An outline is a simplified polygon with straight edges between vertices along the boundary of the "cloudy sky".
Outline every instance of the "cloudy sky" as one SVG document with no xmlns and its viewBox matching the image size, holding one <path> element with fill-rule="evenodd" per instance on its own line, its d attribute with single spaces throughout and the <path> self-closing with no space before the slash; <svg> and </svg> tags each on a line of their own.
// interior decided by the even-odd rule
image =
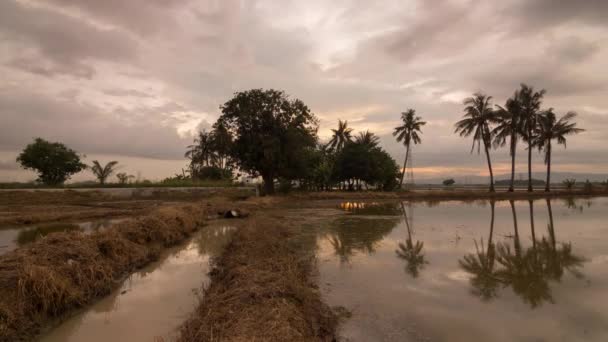
<svg viewBox="0 0 608 342">
<path fill-rule="evenodd" d="M 368 129 L 382 136 L 382 145 L 401 163 L 405 151 L 390 137 L 402 111 L 412 107 L 427 121 L 422 144 L 413 150 L 417 178 L 486 173 L 484 157 L 469 154 L 470 142 L 453 134 L 453 124 L 462 115 L 462 98 L 482 89 L 501 105 L 522 81 L 549 91 L 544 104 L 562 114 L 570 110 L 579 112 L 579 124 L 588 131 L 569 140 L 568 150 L 555 149 L 555 171 L 608 173 L 608 0 L 523 0 L 501 1 L 461 0 L 395 0 L 375 1 L 353 0 L 128 0 L 1 0 L 0 9 L 0 181 L 35 179 L 33 174 L 19 170 L 14 160 L 19 150 L 36 136 L 63 142 L 87 156 L 84 162 L 118 160 L 124 170 L 153 180 L 174 174 L 187 164 L 181 155 L 197 130 L 209 126 L 219 115 L 218 107 L 235 92 L 252 88 L 278 88 L 306 102 L 321 120 L 320 137 L 326 138 L 338 119 L 346 119 L 355 130 Z M 495 152 L 497 173 L 506 172 L 509 166 L 506 151 Z M 536 168 L 542 172 L 542 158 L 538 155 Z M 525 160 L 523 152 L 519 161 L 523 173 Z M 75 179 L 93 178 L 86 172 Z"/>
</svg>

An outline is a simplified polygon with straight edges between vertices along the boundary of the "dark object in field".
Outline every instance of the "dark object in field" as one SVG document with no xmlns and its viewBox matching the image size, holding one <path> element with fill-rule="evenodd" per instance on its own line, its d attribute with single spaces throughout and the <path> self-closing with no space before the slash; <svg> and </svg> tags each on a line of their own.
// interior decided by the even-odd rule
<svg viewBox="0 0 608 342">
<path fill-rule="evenodd" d="M 218 215 L 223 217 L 224 218 L 245 218 L 249 216 L 248 212 L 237 209 L 231 209 L 224 212 L 220 211 L 219 213 L 218 211 Z"/>
</svg>

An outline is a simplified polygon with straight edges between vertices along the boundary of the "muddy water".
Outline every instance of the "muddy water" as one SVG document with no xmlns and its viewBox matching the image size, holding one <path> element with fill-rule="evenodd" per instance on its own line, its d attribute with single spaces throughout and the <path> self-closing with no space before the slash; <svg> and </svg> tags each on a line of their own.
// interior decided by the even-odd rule
<svg viewBox="0 0 608 342">
<path fill-rule="evenodd" d="M 170 250 L 157 262 L 152 264 L 133 275 L 122 284 L 121 288 L 65 322 L 38 340 L 44 342 L 85 341 L 89 342 L 126 341 L 140 342 L 171 341 L 175 336 L 175 330 L 188 316 L 195 309 L 201 285 L 208 280 L 209 262 L 210 258 L 218 254 L 230 238 L 231 233 L 235 228 L 231 222 L 219 221 L 203 228 L 186 244 Z"/>
<path fill-rule="evenodd" d="M 363 341 L 608 341 L 608 207 L 608 198 L 571 200 L 498 202 L 493 206 L 488 202 L 463 203 L 459 202 L 374 204 L 370 203 L 343 203 L 339 206 L 346 214 L 326 222 L 317 238 L 321 288 L 326 301 L 333 306 L 343 306 L 352 311 L 352 317 L 342 325 L 341 334 L 344 340 Z"/>
<path fill-rule="evenodd" d="M 0 255 L 37 240 L 49 234 L 68 231 L 80 231 L 86 233 L 104 229 L 125 219 L 114 219 L 105 219 L 72 223 L 68 222 L 62 222 L 42 224 L 29 226 L 11 227 L 5 227 L 0 230 Z"/>
</svg>

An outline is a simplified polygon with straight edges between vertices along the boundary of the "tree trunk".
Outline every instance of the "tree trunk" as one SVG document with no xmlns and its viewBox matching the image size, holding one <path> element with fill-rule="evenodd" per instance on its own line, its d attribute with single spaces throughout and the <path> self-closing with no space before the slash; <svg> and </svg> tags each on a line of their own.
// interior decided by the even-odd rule
<svg viewBox="0 0 608 342">
<path fill-rule="evenodd" d="M 514 224 L 514 246 L 517 257 L 521 255 L 521 248 L 519 236 L 517 218 L 516 211 L 513 200 L 508 201 L 510 202 Z"/>
<path fill-rule="evenodd" d="M 514 186 L 515 170 L 516 150 L 516 142 L 515 138 L 512 134 L 511 137 L 511 147 L 510 145 L 511 151 L 511 160 L 512 164 L 511 171 L 511 175 L 510 186 L 508 191 L 510 192 L 514 192 Z"/>
<path fill-rule="evenodd" d="M 550 191 L 550 187 L 551 163 L 551 142 L 549 142 L 547 148 L 547 173 L 546 184 L 545 191 L 548 192 Z"/>
<path fill-rule="evenodd" d="M 535 250 L 536 246 L 536 237 L 535 233 L 534 214 L 534 210 L 533 201 L 529 199 L 530 222 L 531 224 L 531 230 L 533 247 Z"/>
<path fill-rule="evenodd" d="M 532 164 L 532 149 L 531 134 L 532 134 L 531 130 L 529 130 L 528 135 L 528 184 L 528 192 L 533 192 L 532 179 L 532 167 L 531 162 Z"/>
<path fill-rule="evenodd" d="M 484 146 L 486 154 L 488 166 L 490 174 L 490 192 L 495 192 L 494 184 L 494 180 L 492 167 L 490 155 L 488 147 L 486 142 L 484 140 Z"/>
<path fill-rule="evenodd" d="M 410 143 L 406 144 L 406 154 L 404 162 L 403 169 L 400 182 L 399 187 L 401 190 L 406 170 L 407 161 L 409 156 L 409 144 Z"/>
<path fill-rule="evenodd" d="M 264 175 L 263 176 L 264 186 L 264 190 L 266 195 L 272 195 L 275 193 L 274 188 L 274 176 L 273 178 L 272 174 L 266 174 Z"/>
</svg>

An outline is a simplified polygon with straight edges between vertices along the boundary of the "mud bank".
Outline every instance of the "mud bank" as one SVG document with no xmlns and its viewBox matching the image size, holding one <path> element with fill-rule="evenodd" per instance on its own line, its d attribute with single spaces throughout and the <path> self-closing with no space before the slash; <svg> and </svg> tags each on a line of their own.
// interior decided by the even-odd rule
<svg viewBox="0 0 608 342">
<path fill-rule="evenodd" d="M 0 256 L 0 341 L 15 341 L 30 340 L 46 325 L 91 302 L 95 299 L 108 294 L 131 272 L 157 259 L 162 248 L 174 245 L 184 240 L 202 225 L 207 211 L 201 203 L 160 208 L 149 215 L 123 221 L 105 230 L 88 235 L 77 232 L 56 233 L 28 246 Z"/>
<path fill-rule="evenodd" d="M 312 276 L 315 269 L 314 257 L 304 252 L 305 248 L 293 240 L 296 234 L 292 229 L 283 226 L 276 220 L 252 218 L 249 224 L 239 229 L 222 255 L 218 258 L 214 269 L 211 273 L 211 284 L 204 291 L 201 303 L 193 316 L 180 329 L 178 341 L 183 342 L 206 341 L 332 341 L 335 337 L 335 331 L 338 319 L 331 309 L 322 302 L 318 288 Z"/>
</svg>

